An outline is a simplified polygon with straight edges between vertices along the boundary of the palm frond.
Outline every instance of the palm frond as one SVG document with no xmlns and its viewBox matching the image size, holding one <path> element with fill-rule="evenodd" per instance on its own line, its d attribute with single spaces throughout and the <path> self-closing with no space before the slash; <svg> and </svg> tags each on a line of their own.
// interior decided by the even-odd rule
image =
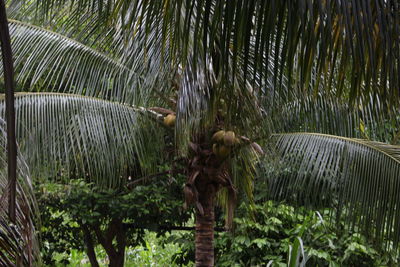
<svg viewBox="0 0 400 267">
<path fill-rule="evenodd" d="M 60 20 L 58 14 L 66 14 L 72 18 L 87 13 L 91 16 L 100 16 L 99 25 L 103 25 L 106 21 L 116 29 L 118 42 L 132 40 L 134 36 L 141 35 L 142 42 L 148 38 L 154 40 L 140 50 L 118 45 L 112 47 L 123 52 L 120 61 L 129 66 L 136 65 L 131 62 L 136 50 L 153 58 L 166 58 L 165 54 L 171 56 L 168 60 L 152 65 L 146 79 L 170 81 L 172 76 L 157 76 L 157 69 L 166 62 L 175 62 L 173 70 L 180 64 L 182 75 L 178 96 L 178 133 L 188 137 L 202 120 L 204 125 L 212 122 L 221 107 L 220 102 L 225 101 L 227 108 L 224 123 L 240 129 L 252 129 L 255 135 L 264 129 L 271 129 L 274 125 L 273 117 L 279 117 L 282 106 L 302 96 L 308 104 L 321 97 L 319 92 L 325 97 L 325 90 L 333 97 L 341 96 L 343 102 L 352 102 L 345 110 L 356 106 L 353 118 L 343 127 L 330 127 L 340 122 L 338 114 L 318 115 L 335 117 L 336 122 L 326 125 L 323 132 L 352 136 L 361 123 L 369 123 L 358 116 L 359 96 L 368 99 L 373 91 L 381 106 L 394 105 L 398 110 L 398 93 L 394 88 L 399 88 L 397 51 L 399 40 L 398 29 L 391 23 L 397 21 L 398 5 L 393 1 L 372 1 L 368 4 L 335 0 L 327 1 L 263 1 L 259 0 L 233 1 L 128 1 L 124 0 L 90 1 L 56 1 L 35 1 L 33 11 L 54 14 L 54 20 Z M 156 88 L 162 95 L 171 96 L 171 86 L 161 86 L 166 88 Z M 260 128 L 260 106 L 265 116 Z M 308 118 L 310 129 L 316 125 L 315 121 Z M 67 22 L 60 22 L 63 27 L 70 28 Z M 186 147 L 187 140 L 183 140 L 181 147 Z M 328 128 L 341 131 L 332 132 Z M 160 53 L 163 48 L 167 53 Z"/>
<path fill-rule="evenodd" d="M 36 30 L 29 34 L 33 36 L 18 35 L 19 41 L 24 46 L 23 55 L 33 60 L 32 65 L 44 64 L 36 62 L 42 60 L 60 69 L 53 69 L 48 66 L 36 70 L 33 65 L 30 70 L 23 68 L 26 72 L 19 75 L 26 77 L 23 81 L 31 81 L 33 75 L 39 83 L 36 89 L 50 91 L 65 92 L 95 96 L 121 102 L 139 104 L 139 98 L 135 99 L 134 96 L 140 96 L 140 100 L 145 101 L 155 90 L 160 91 L 171 86 L 169 82 L 174 76 L 177 66 L 163 49 L 169 50 L 169 41 L 160 42 L 163 31 L 160 25 L 156 24 L 152 27 L 141 25 L 124 26 L 126 22 L 124 17 L 114 21 L 110 21 L 99 13 L 109 5 L 102 5 L 102 1 L 97 1 L 90 6 L 82 5 L 75 6 L 76 2 L 71 0 L 58 2 L 52 9 L 52 14 L 47 16 L 41 9 L 45 2 L 35 1 L 18 2 L 13 5 L 13 0 L 9 5 L 11 16 L 14 21 Z M 31 49 L 28 43 L 40 40 L 45 50 L 50 52 L 52 59 L 38 50 Z M 67 63 L 75 59 L 81 66 Z M 52 37 L 47 43 L 44 35 Z M 51 85 L 51 89 L 43 87 Z M 24 36 L 26 40 L 21 40 Z M 89 73 L 94 73 L 91 77 Z M 85 50 L 80 52 L 76 50 Z"/>
<path fill-rule="evenodd" d="M 390 248 L 397 247 L 399 242 L 400 220 L 400 196 L 398 192 L 400 185 L 400 147 L 372 141 L 319 134 L 307 133 L 294 133 L 275 135 L 276 148 L 281 156 L 282 169 L 275 170 L 275 178 L 271 179 L 271 191 L 273 197 L 310 205 L 328 207 L 334 207 L 337 211 L 336 215 L 344 217 L 350 227 L 362 229 L 367 235 L 387 242 Z M 272 175 L 273 172 L 265 175 Z"/>
<path fill-rule="evenodd" d="M 161 45 L 153 47 L 152 54 L 146 54 L 141 46 L 154 43 L 157 38 L 157 33 L 143 41 L 139 35 L 127 45 L 122 40 L 116 41 L 116 48 L 119 52 L 113 57 L 60 34 L 42 28 L 18 21 L 10 20 L 10 31 L 12 38 L 12 44 L 15 61 L 15 67 L 17 75 L 16 79 L 22 90 L 49 91 L 78 94 L 132 104 L 145 103 L 154 90 L 160 90 L 164 86 L 169 86 L 166 82 L 173 73 L 169 70 L 170 65 L 165 58 L 161 56 Z M 165 71 L 161 71 L 161 67 L 154 67 L 164 65 Z"/>
<path fill-rule="evenodd" d="M 32 88 L 43 86 L 50 88 L 46 90 L 80 94 L 99 97 L 106 99 L 117 100 L 121 102 L 133 103 L 137 102 L 140 97 L 138 88 L 142 82 L 139 76 L 117 60 L 111 58 L 106 55 L 99 52 L 73 40 L 53 32 L 31 25 L 16 21 L 10 21 L 10 33 L 12 37 L 12 44 L 15 60 L 15 67 L 18 74 L 16 81 L 21 84 L 26 84 Z"/>
<path fill-rule="evenodd" d="M 16 210 L 16 225 L 10 222 L 8 211 L 8 198 L 9 190 L 8 183 L 7 166 L 6 139 L 5 124 L 4 120 L 0 119 L 0 210 L 0 264 L 3 266 L 33 266 L 40 263 L 39 241 L 35 230 L 39 220 L 35 197 L 33 191 L 29 170 L 22 156 L 18 156 L 17 171 L 18 178 L 17 183 Z"/>
<path fill-rule="evenodd" d="M 357 100 L 358 104 L 352 105 L 346 100 L 335 97 L 329 94 L 319 93 L 316 97 L 309 94 L 300 95 L 291 101 L 287 102 L 281 99 L 280 104 L 275 106 L 275 112 L 269 109 L 268 112 L 273 113 L 272 118 L 275 132 L 314 132 L 349 137 L 364 138 L 378 141 L 396 143 L 395 137 L 398 133 L 400 129 L 400 118 L 398 114 L 397 108 L 387 106 L 380 102 L 379 97 L 372 93 L 368 98 L 361 97 Z"/>
<path fill-rule="evenodd" d="M 188 55 L 202 55 L 211 54 L 217 51 L 223 78 L 228 78 L 227 62 L 232 62 L 234 68 L 242 69 L 245 79 L 258 79 L 266 76 L 269 64 L 273 63 L 275 89 L 278 90 L 283 74 L 287 73 L 290 85 L 302 88 L 311 86 L 316 89 L 322 84 L 329 89 L 337 88 L 340 95 L 346 95 L 352 100 L 361 95 L 367 95 L 373 89 L 394 106 L 399 98 L 399 46 L 400 42 L 399 15 L 400 8 L 397 0 L 357 1 L 343 1 L 339 0 L 321 1 L 316 0 L 276 1 L 253 0 L 205 1 L 192 1 L 174 0 L 155 1 L 107 0 L 98 12 L 104 16 L 114 18 L 121 16 L 130 24 L 161 25 L 163 29 L 174 29 L 171 31 L 163 30 L 163 40 L 172 40 L 172 52 L 179 52 L 185 64 Z M 95 5 L 97 1 L 73 1 L 71 7 L 81 13 Z M 69 1 L 47 0 L 41 6 L 41 10 L 50 11 L 55 10 L 55 3 L 65 3 Z"/>
<path fill-rule="evenodd" d="M 11 19 L 42 27 L 68 37 L 86 45 L 91 47 L 95 47 L 99 51 L 103 51 L 107 50 L 112 53 L 109 49 L 110 45 L 115 37 L 118 26 L 107 23 L 107 18 L 100 16 L 99 9 L 101 6 L 101 1 L 96 1 L 95 5 L 85 8 L 85 12 L 77 12 L 73 8 L 73 4 L 71 0 L 57 3 L 52 10 L 51 14 L 42 13 L 40 9 L 44 1 L 32 0 L 28 1 L 12 0 L 6 0 L 8 16 Z"/>
<path fill-rule="evenodd" d="M 157 128 L 158 122 L 153 123 L 158 115 L 142 108 L 137 108 L 93 98 L 65 94 L 39 93 L 23 93 L 16 95 L 17 140 L 19 141 L 21 153 L 26 157 L 29 166 L 36 166 L 32 170 L 32 176 L 53 179 L 59 181 L 66 178 L 86 178 L 102 186 L 113 187 L 126 184 L 128 177 L 143 176 L 140 172 L 150 171 L 161 158 L 160 150 L 163 146 L 163 133 L 162 128 Z M 4 98 L 0 102 L 0 116 L 4 116 Z"/>
</svg>

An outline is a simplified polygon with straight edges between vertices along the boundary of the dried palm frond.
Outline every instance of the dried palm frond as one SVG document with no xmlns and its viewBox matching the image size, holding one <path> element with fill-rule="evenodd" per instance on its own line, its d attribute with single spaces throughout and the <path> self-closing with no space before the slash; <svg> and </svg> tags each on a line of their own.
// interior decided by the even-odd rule
<svg viewBox="0 0 400 267">
<path fill-rule="evenodd" d="M 32 183 L 29 170 L 23 158 L 20 154 L 18 158 L 17 170 L 18 178 L 17 182 L 16 211 L 16 224 L 11 223 L 8 213 L 8 199 L 9 189 L 8 184 L 7 165 L 6 142 L 5 122 L 0 118 L 0 208 L 0 265 L 5 266 L 31 266 L 38 265 L 40 261 L 39 242 L 37 233 L 35 232 L 39 223 L 37 204 L 33 192 Z"/>
</svg>

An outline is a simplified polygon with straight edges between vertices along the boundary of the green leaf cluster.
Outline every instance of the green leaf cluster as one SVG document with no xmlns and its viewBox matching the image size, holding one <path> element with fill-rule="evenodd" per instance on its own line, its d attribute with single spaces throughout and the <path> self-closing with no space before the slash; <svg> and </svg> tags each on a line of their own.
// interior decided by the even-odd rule
<svg viewBox="0 0 400 267">
<path fill-rule="evenodd" d="M 385 252 L 382 245 L 373 243 L 362 235 L 351 231 L 342 230 L 343 224 L 338 226 L 322 219 L 329 216 L 330 209 L 321 214 L 304 208 L 298 208 L 269 201 L 263 204 L 255 205 L 254 215 L 256 219 L 252 219 L 248 211 L 244 205 L 240 206 L 238 212 L 242 213 L 235 221 L 237 226 L 233 233 L 221 233 L 216 242 L 217 260 L 217 266 L 262 266 L 270 262 L 274 266 L 287 266 L 288 260 L 289 247 L 293 247 L 298 237 L 302 240 L 305 258 L 306 266 L 396 266 L 399 262 L 398 251 Z"/>
<path fill-rule="evenodd" d="M 267 266 L 287 267 L 291 263 L 290 256 L 299 255 L 299 259 L 293 261 L 297 267 L 300 262 L 306 263 L 306 266 L 327 266 L 331 267 L 348 266 L 398 266 L 400 260 L 398 251 L 387 252 L 382 244 L 373 242 L 362 235 L 353 231 L 344 230 L 343 222 L 337 225 L 323 218 L 328 218 L 331 210 L 327 209 L 321 213 L 301 207 L 297 208 L 271 201 L 254 204 L 254 210 L 250 211 L 244 203 L 238 208 L 235 220 L 235 229 L 231 232 L 217 233 L 215 241 L 216 266 Z M 179 233 L 169 237 L 168 242 L 176 242 L 182 246 L 182 250 L 175 255 L 175 260 L 183 264 L 187 264 L 193 261 L 194 249 L 193 243 L 187 241 L 193 238 L 192 233 Z M 289 253 L 298 246 L 298 253 Z"/>
<path fill-rule="evenodd" d="M 126 225 L 127 237 L 127 246 L 145 245 L 145 228 L 155 231 L 160 235 L 165 234 L 165 230 L 159 229 L 159 225 L 176 225 L 189 220 L 190 214 L 182 209 L 181 188 L 177 181 L 157 181 L 150 184 L 140 185 L 131 190 L 123 189 L 119 190 L 99 189 L 81 179 L 78 179 L 67 185 L 59 184 L 42 184 L 38 186 L 37 194 L 42 220 L 41 230 L 43 243 L 42 250 L 43 259 L 46 264 L 54 264 L 54 254 L 59 253 L 65 255 L 64 259 L 60 259 L 59 263 L 68 263 L 68 256 L 73 249 L 84 251 L 82 225 L 106 227 L 114 219 L 122 220 Z M 95 234 L 92 239 L 96 240 Z"/>
</svg>

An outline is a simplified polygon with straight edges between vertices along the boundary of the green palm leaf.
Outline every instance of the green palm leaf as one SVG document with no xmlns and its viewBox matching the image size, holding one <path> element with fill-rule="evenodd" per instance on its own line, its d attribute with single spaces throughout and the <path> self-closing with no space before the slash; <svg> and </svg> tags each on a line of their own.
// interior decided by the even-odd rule
<svg viewBox="0 0 400 267">
<path fill-rule="evenodd" d="M 156 23 L 163 28 L 163 40 L 172 40 L 171 52 L 185 64 L 189 56 L 203 57 L 208 54 L 218 53 L 218 69 L 222 74 L 222 80 L 229 81 L 229 76 L 236 74 L 236 69 L 243 70 L 244 80 L 261 81 L 268 76 L 270 65 L 274 71 L 274 86 L 278 89 L 283 80 L 283 75 L 287 75 L 289 83 L 294 87 L 305 88 L 311 87 L 317 90 L 322 83 L 324 88 L 337 89 L 337 94 L 347 96 L 351 101 L 362 95 L 368 95 L 372 88 L 394 106 L 399 96 L 399 46 L 400 42 L 399 15 L 400 8 L 397 0 L 357 1 L 343 1 L 339 0 L 321 1 L 310 0 L 280 1 L 249 0 L 201 1 L 166 0 L 162 1 L 112 0 L 102 2 L 102 8 L 98 7 L 97 1 L 63 1 L 47 0 L 42 2 L 39 8 L 45 12 L 52 12 L 58 9 L 55 3 L 62 4 L 71 3 L 71 10 L 80 13 L 87 12 L 90 8 L 102 18 L 121 19 L 129 25 L 126 29 L 131 29 L 133 24 L 144 24 L 152 28 Z M 228 71 L 232 66 L 233 72 Z"/>
<path fill-rule="evenodd" d="M 47 29 L 61 34 L 77 41 L 91 47 L 95 46 L 100 51 L 107 51 L 115 55 L 114 51 L 109 49 L 110 45 L 114 42 L 116 35 L 117 28 L 103 20 L 98 14 L 99 5 L 96 5 L 89 8 L 84 12 L 75 12 L 71 8 L 72 1 L 67 1 L 64 3 L 57 3 L 52 12 L 51 16 L 41 13 L 38 9 L 44 2 L 33 0 L 29 1 L 11 0 L 6 0 L 7 6 L 7 10 L 9 18 L 15 20 L 34 25 L 42 26 Z M 101 20 L 105 24 L 100 24 Z"/>
<path fill-rule="evenodd" d="M 24 266 L 32 266 L 39 263 L 40 259 L 39 245 L 37 235 L 35 231 L 37 224 L 39 221 L 37 217 L 38 212 L 32 186 L 29 170 L 22 156 L 18 157 L 17 173 L 18 177 L 17 184 L 16 211 L 16 225 L 10 224 L 8 212 L 8 184 L 7 165 L 6 142 L 5 122 L 1 119 L 0 134 L 0 210 L 0 264 L 3 266 L 12 266 L 16 262 Z"/>
<path fill-rule="evenodd" d="M 298 96 L 295 100 L 285 103 L 283 100 L 281 108 L 276 107 L 280 112 L 275 111 L 273 119 L 275 132 L 315 132 L 336 135 L 340 136 L 364 138 L 372 140 L 378 140 L 384 142 L 388 142 L 396 143 L 396 136 L 400 129 L 400 118 L 395 107 L 389 108 L 379 101 L 379 97 L 375 97 L 372 93 L 367 99 L 361 98 L 357 101 L 359 105 L 351 105 L 345 100 L 326 94 L 321 93 L 314 97 L 308 94 Z"/>
<path fill-rule="evenodd" d="M 209 1 L 209 5 L 194 3 L 191 7 L 179 1 L 168 1 L 168 5 L 162 6 L 161 3 L 148 3 L 148 9 L 143 9 L 146 3 L 134 1 L 129 3 L 122 0 L 108 1 L 100 12 L 98 2 L 60 1 L 57 6 L 51 6 L 52 1 L 42 1 L 38 4 L 34 1 L 27 6 L 36 5 L 57 14 L 60 10 L 68 14 L 68 10 L 74 14 L 89 12 L 90 15 L 110 16 L 109 19 L 115 19 L 114 24 L 119 25 L 120 19 L 129 17 L 127 21 L 132 24 L 120 28 L 129 37 L 140 35 L 139 44 L 148 38 L 152 40 L 148 47 L 140 51 L 152 58 L 161 58 L 160 48 L 153 49 L 162 43 L 170 46 L 163 48 L 170 52 L 192 51 L 186 53 L 188 58 L 182 60 L 182 78 L 177 91 L 178 139 L 181 149 L 187 146 L 187 138 L 203 126 L 213 124 L 222 100 L 225 101 L 227 110 L 224 122 L 240 130 L 246 129 L 246 136 L 257 138 L 262 129 L 271 129 L 273 133 L 288 130 L 309 130 L 345 136 L 363 136 L 362 134 L 354 135 L 355 130 L 364 124 L 370 129 L 371 116 L 378 110 L 385 112 L 385 93 L 377 89 L 374 96 L 379 104 L 374 103 L 375 106 L 358 111 L 359 102 L 350 105 L 347 104 L 348 97 L 352 95 L 349 89 L 353 83 L 344 81 L 343 88 L 333 78 L 336 74 L 341 81 L 351 74 L 342 77 L 335 68 L 343 68 L 343 62 L 336 62 L 332 59 L 340 57 L 344 53 L 342 49 L 348 49 L 340 42 L 335 43 L 335 51 L 329 43 L 329 36 L 321 37 L 332 32 L 317 32 L 315 37 L 310 36 L 310 33 L 304 33 L 306 41 L 313 37 L 315 40 L 311 45 L 326 45 L 327 50 L 323 56 L 322 46 L 315 50 L 322 54 L 313 56 L 318 63 L 302 69 L 306 54 L 311 57 L 310 51 L 303 51 L 307 46 L 302 43 L 302 30 L 311 30 L 314 23 L 328 27 L 327 23 L 321 19 L 330 12 L 331 17 L 338 17 L 342 11 L 335 0 L 320 6 L 320 3 L 309 1 L 306 5 L 296 1 L 289 5 L 288 3 L 274 3 L 262 4 L 255 1 L 255 6 L 260 8 L 256 13 L 265 17 L 253 25 L 238 25 L 255 27 L 250 33 L 254 33 L 249 40 L 248 48 L 245 44 L 240 45 L 247 53 L 233 45 L 246 41 L 244 39 L 223 40 L 217 22 L 224 22 L 226 17 L 217 15 L 218 10 L 224 14 L 229 5 L 236 7 L 236 3 Z M 160 66 L 168 64 L 153 64 L 144 80 L 149 86 L 141 86 L 138 94 L 148 95 L 148 88 L 155 89 L 156 80 L 164 81 L 163 86 L 157 88 L 165 96 L 177 94 L 169 89 L 177 89 L 167 85 L 171 82 L 170 76 L 165 76 L 169 69 L 158 72 Z M 203 32 L 201 27 L 206 27 L 207 21 L 202 21 L 206 6 L 209 6 L 211 13 L 209 18 L 213 23 L 209 33 L 218 45 L 196 41 L 195 37 L 201 38 Z M 280 125 L 289 118 L 280 116 L 285 113 L 280 111 L 291 102 L 304 101 L 299 108 L 305 118 L 299 119 L 292 109 L 290 116 L 293 123 Z M 299 40 L 293 40 L 288 45 L 285 35 L 290 22 L 308 23 L 307 27 L 293 26 L 292 33 L 297 33 Z M 179 16 L 171 7 L 180 7 L 184 14 L 188 9 L 194 14 L 186 14 L 184 26 L 173 20 Z M 135 58 L 139 49 L 128 48 L 122 58 Z M 297 8 L 306 14 L 304 18 L 299 19 L 298 14 L 286 19 L 292 10 Z M 367 99 L 372 95 L 368 92 L 368 82 L 361 83 L 358 90 L 365 88 L 365 93 L 359 93 Z M 335 34 L 340 36 L 341 30 L 339 21 L 330 26 L 336 29 Z M 327 104 L 325 89 L 332 86 L 329 98 L 334 100 Z M 256 79 L 249 90 L 245 77 Z M 187 33 L 183 39 L 188 41 L 183 43 L 174 39 L 179 38 L 179 34 Z M 341 119 L 346 112 L 353 112 L 346 122 Z M 166 15 L 165 20 L 158 20 L 157 11 Z M 264 109 L 264 117 L 260 128 L 260 108 Z M 371 12 L 378 8 L 375 4 L 365 7 Z M 299 121 L 307 120 L 307 127 L 300 128 Z M 226 53 L 222 41 L 230 43 Z M 323 118 L 334 119 L 335 122 L 325 123 Z M 331 68 L 322 67 L 323 58 Z M 135 21 L 135 15 L 143 15 L 143 19 Z M 231 22 L 232 31 L 236 26 L 235 18 Z M 152 28 L 165 35 L 154 35 Z M 282 15 L 281 25 L 277 23 L 279 13 Z M 336 100 L 337 95 L 344 94 L 343 100 Z M 312 8 L 315 9 L 315 17 L 309 16 Z M 122 49 L 120 44 L 112 47 L 119 51 Z M 262 24 L 269 16 L 270 25 Z M 313 89 L 322 91 L 316 97 Z M 99 93 L 99 87 L 94 87 L 94 94 Z M 374 119 L 380 119 L 382 122 L 387 119 L 374 116 Z M 158 42 L 156 37 L 164 39 L 164 42 Z M 68 91 L 75 93 L 82 93 L 73 89 Z M 117 100 L 122 96 L 107 98 Z M 196 33 L 196 23 L 199 20 L 197 34 Z M 90 89 L 82 91 L 87 95 Z M 369 19 L 376 20 L 375 14 Z M 310 115 L 313 111 L 315 116 L 312 119 Z M 328 54 L 336 55 L 329 59 Z M 297 90 L 311 86 L 310 89 Z M 371 135 L 383 140 L 381 136 Z M 381 7 L 384 10 L 388 7 L 384 5 Z M 119 14 L 118 19 L 112 15 Z M 349 16 L 357 16 L 357 12 Z M 127 66 L 136 65 L 131 62 Z M 355 29 L 352 34 L 358 34 Z M 302 82 L 297 85 L 292 82 Z M 248 132 L 250 128 L 254 134 Z M 131 5 L 132 9 L 125 8 Z M 293 59 L 294 62 L 285 62 Z M 166 104 L 158 102 L 157 105 Z M 241 14 L 241 10 L 235 10 Z M 261 18 L 255 17 L 255 21 Z M 121 52 L 115 54 L 121 56 Z M 269 133 L 261 133 L 265 136 Z M 98 96 L 104 98 L 100 93 Z M 361 116 L 358 113 L 365 113 Z"/>
<path fill-rule="evenodd" d="M 31 25 L 16 21 L 11 21 L 10 26 L 10 33 L 12 37 L 12 43 L 15 60 L 15 67 L 18 73 L 17 80 L 20 84 L 27 84 L 30 88 L 34 85 L 45 86 L 54 91 L 82 94 L 88 96 L 92 96 L 132 103 L 137 103 L 140 96 L 137 87 L 143 83 L 138 74 L 132 71 L 117 60 L 110 57 L 78 42 L 53 32 Z"/>
<path fill-rule="evenodd" d="M 337 208 L 337 216 L 344 216 L 352 227 L 361 227 L 368 235 L 388 242 L 393 241 L 392 245 L 397 246 L 399 242 L 400 220 L 400 196 L 398 192 L 400 185 L 400 147 L 372 141 L 319 134 L 307 133 L 294 133 L 275 135 L 276 147 L 281 156 L 282 168 L 271 182 L 271 190 L 273 197 L 315 206 L 332 207 Z"/>
<path fill-rule="evenodd" d="M 21 153 L 27 157 L 28 166 L 34 166 L 32 175 L 40 177 L 47 177 L 58 180 L 68 177 L 87 178 L 98 183 L 98 185 L 111 187 L 125 184 L 129 176 L 133 178 L 144 175 L 140 171 L 145 172 L 151 170 L 160 159 L 160 150 L 163 146 L 163 131 L 152 122 L 158 119 L 157 114 L 142 108 L 135 108 L 124 105 L 92 98 L 74 95 L 45 93 L 31 94 L 16 94 L 17 141 L 19 141 Z M 0 102 L 0 116 L 4 116 L 5 108 L 4 98 Z"/>
<path fill-rule="evenodd" d="M 145 51 L 142 46 L 146 44 L 150 45 L 158 39 L 159 35 L 155 34 L 148 38 L 139 35 L 126 46 L 124 40 L 116 40 L 113 46 L 117 52 L 113 56 L 106 52 L 99 52 L 98 47 L 94 48 L 55 32 L 19 21 L 10 20 L 10 31 L 17 75 L 16 81 L 22 86 L 22 90 L 51 91 L 78 94 L 132 104 L 137 104 L 147 102 L 149 96 L 155 89 L 160 90 L 165 86 L 165 81 L 174 73 L 169 70 L 168 58 L 161 56 L 161 45 L 153 45 L 152 51 Z M 161 64 L 167 71 L 161 71 Z"/>
</svg>

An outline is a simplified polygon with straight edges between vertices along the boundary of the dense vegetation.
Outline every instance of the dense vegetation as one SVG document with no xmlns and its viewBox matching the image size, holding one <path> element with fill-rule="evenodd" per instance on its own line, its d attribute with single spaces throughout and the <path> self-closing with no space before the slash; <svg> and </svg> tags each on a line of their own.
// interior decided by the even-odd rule
<svg viewBox="0 0 400 267">
<path fill-rule="evenodd" d="M 106 225 L 112 216 L 123 217 L 123 222 L 130 226 L 127 230 L 127 245 L 125 266 L 164 266 L 165 264 L 173 266 L 191 266 L 194 262 L 194 254 L 193 233 L 189 231 L 170 230 L 168 226 L 193 225 L 190 213 L 182 213 L 182 197 L 178 180 L 168 181 L 172 177 L 161 177 L 157 182 L 138 186 L 129 192 L 108 192 L 94 193 L 88 190 L 88 185 L 82 179 L 68 185 L 42 184 L 37 193 L 43 220 L 41 231 L 44 244 L 42 251 L 44 262 L 49 265 L 56 264 L 80 264 L 89 262 L 85 252 L 83 220 L 87 225 L 101 223 Z M 400 260 L 398 251 L 386 252 L 383 245 L 356 231 L 348 231 L 341 222 L 333 222 L 329 214 L 333 210 L 326 209 L 317 211 L 278 203 L 274 201 L 268 201 L 266 184 L 264 180 L 257 180 L 255 196 L 256 200 L 251 212 L 245 203 L 238 207 L 233 231 L 227 232 L 218 232 L 216 240 L 216 265 L 221 266 L 261 266 L 271 262 L 273 266 L 288 266 L 290 251 L 296 248 L 296 244 L 299 240 L 301 245 L 297 253 L 292 254 L 300 257 L 298 263 L 307 262 L 307 266 L 397 266 Z M 98 243 L 96 235 L 92 232 L 97 259 L 100 265 L 109 262 L 106 251 Z M 222 226 L 224 222 L 223 214 L 219 208 L 217 225 Z M 89 211 L 82 214 L 82 210 Z"/>
<path fill-rule="evenodd" d="M 140 245 L 145 246 L 145 229 L 156 231 L 160 236 L 170 227 L 183 224 L 189 219 L 189 214 L 183 210 L 181 187 L 175 180 L 161 179 L 146 186 L 138 185 L 132 189 L 110 190 L 102 190 L 81 180 L 77 180 L 67 185 L 57 184 L 39 184 L 37 192 L 37 197 L 41 213 L 42 223 L 41 233 L 44 242 L 43 251 L 43 259 L 46 264 L 53 264 L 56 253 L 68 256 L 73 249 L 86 252 L 93 267 L 97 264 L 95 249 L 97 245 L 101 245 L 111 261 L 121 259 L 124 263 L 125 248 L 129 246 L 135 247 Z M 67 260 L 62 258 L 61 262 Z"/>
</svg>

